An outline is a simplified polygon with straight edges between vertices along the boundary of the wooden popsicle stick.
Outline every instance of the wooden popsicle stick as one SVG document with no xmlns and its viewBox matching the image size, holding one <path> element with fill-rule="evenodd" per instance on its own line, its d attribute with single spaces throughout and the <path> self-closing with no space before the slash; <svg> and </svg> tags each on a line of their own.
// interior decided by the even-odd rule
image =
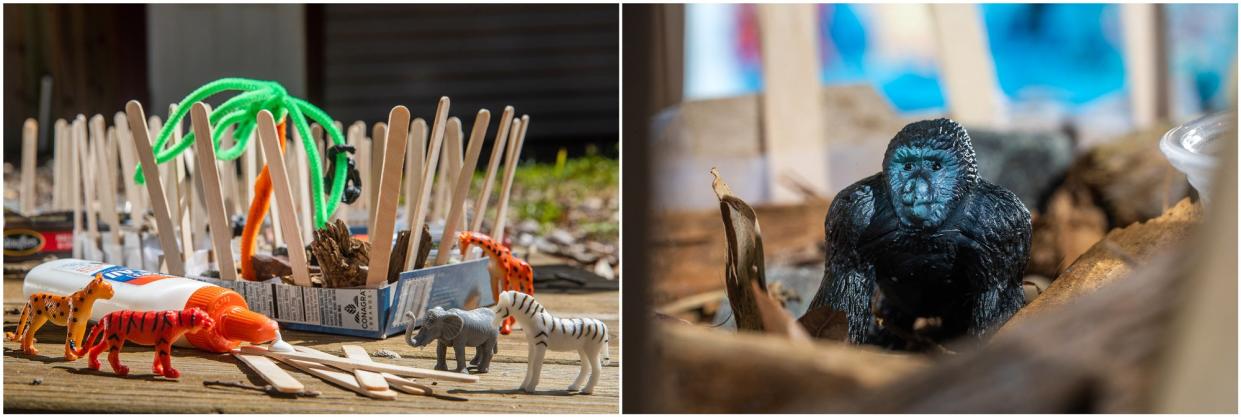
<svg viewBox="0 0 1241 417">
<path fill-rule="evenodd" d="M 430 147 L 427 152 L 427 161 L 423 166 L 422 183 L 417 193 L 417 202 L 412 219 L 411 235 L 409 240 L 407 260 L 412 262 L 420 248 L 421 239 L 417 238 L 425 224 L 425 215 L 429 201 L 431 185 L 434 179 L 432 175 L 436 171 L 444 134 L 447 115 L 450 105 L 450 99 L 442 96 L 437 106 L 436 114 L 431 129 Z"/>
<path fill-rule="evenodd" d="M 94 181 L 99 185 L 97 191 L 101 207 L 100 214 L 109 230 L 104 236 L 104 248 L 119 248 L 121 243 L 120 236 L 120 223 L 116 208 L 116 190 L 113 180 L 116 171 L 115 164 L 109 163 L 105 119 L 100 115 L 95 115 L 90 119 L 91 141 L 95 151 L 94 163 L 96 164 Z M 110 262 L 124 262 L 118 259 L 109 259 Z"/>
<path fill-rule="evenodd" d="M 386 372 L 376 373 L 383 379 L 390 388 L 407 393 L 417 395 L 429 395 L 432 391 L 429 387 L 395 375 Z M 302 353 L 319 357 L 332 356 L 328 354 L 308 347 L 300 346 L 295 346 L 294 349 Z M 346 354 L 349 359 L 368 362 L 373 362 L 368 355 L 365 355 L 365 350 L 361 351 L 362 355 L 352 354 L 346 348 Z"/>
<path fill-rule="evenodd" d="M 369 390 L 387 390 L 389 385 L 383 376 L 376 372 L 360 369 L 355 369 L 354 374 L 361 386 Z M 370 358 L 365 349 L 357 345 L 343 345 L 342 347 L 346 358 L 361 362 L 373 362 Z"/>
<path fill-rule="evenodd" d="M 236 214 L 239 206 L 243 205 L 239 192 L 239 188 L 237 182 L 238 179 L 234 161 L 228 160 L 216 160 L 217 170 L 220 174 L 222 190 L 225 196 L 225 205 L 226 213 L 230 219 L 232 215 Z M 219 149 L 229 149 L 234 147 L 235 141 L 233 137 L 234 126 L 229 126 L 221 136 Z"/>
<path fill-rule="evenodd" d="M 258 355 L 266 355 L 333 384 L 362 395 L 377 399 L 392 400 L 396 398 L 396 393 L 390 390 L 386 391 L 371 391 L 360 386 L 354 376 L 348 373 L 310 361 L 293 359 L 286 357 L 256 346 L 242 346 L 240 351 Z"/>
<path fill-rule="evenodd" d="M 302 286 L 311 286 L 305 248 L 300 231 L 297 226 L 297 219 L 283 156 L 281 150 L 275 122 L 270 112 L 262 109 L 257 116 L 260 141 L 269 170 L 273 193 L 276 200 L 276 208 L 279 214 L 279 221 L 282 226 L 281 230 L 287 243 L 290 263 L 295 284 Z"/>
<path fill-rule="evenodd" d="M 308 183 L 307 150 L 303 140 L 295 127 L 290 129 L 293 134 L 293 142 L 288 149 L 293 157 L 287 159 L 293 195 L 299 215 L 299 225 L 302 235 L 308 238 L 313 235 L 313 223 Z"/>
<path fill-rule="evenodd" d="M 514 112 L 513 106 L 506 106 L 502 114 L 493 145 L 488 166 L 482 186 L 483 187 L 474 206 L 474 218 L 469 231 L 481 231 L 485 212 L 489 201 L 496 173 L 501 157 L 505 152 L 505 146 L 508 142 L 509 132 Z"/>
<path fill-rule="evenodd" d="M 220 278 L 227 281 L 237 280 L 237 267 L 234 261 L 231 248 L 232 229 L 229 225 L 223 201 L 219 177 L 215 164 L 216 156 L 211 140 L 212 132 L 206 107 L 203 103 L 199 102 L 191 107 L 191 121 L 196 138 L 195 142 L 197 161 L 197 176 L 204 192 L 206 210 L 210 221 L 210 229 L 216 263 L 220 273 Z"/>
<path fill-rule="evenodd" d="M 149 136 L 149 131 L 146 124 L 146 119 L 141 106 L 137 101 L 128 101 L 126 111 L 134 141 L 137 156 L 142 167 L 151 206 L 156 217 L 157 235 L 160 240 L 169 273 L 173 275 L 184 276 L 185 270 L 182 256 L 177 244 L 174 228 L 170 216 L 167 202 Z"/>
<path fill-rule="evenodd" d="M 451 200 L 455 198 L 452 194 L 452 185 L 456 184 L 460 170 L 464 162 L 464 156 L 465 136 L 460 123 L 457 124 L 458 136 L 461 140 L 456 149 L 455 154 L 456 158 L 453 159 L 455 162 L 450 171 L 449 194 L 446 204 L 446 210 L 450 210 L 451 206 Z M 464 214 L 457 223 L 456 229 L 461 230 L 467 228 Z"/>
<path fill-rule="evenodd" d="M 465 156 L 461 166 L 455 176 L 456 182 L 452 191 L 452 200 L 439 245 L 435 265 L 445 265 L 451 257 L 452 249 L 457 240 L 456 235 L 457 228 L 461 222 L 465 211 L 464 202 L 469 191 L 473 176 L 490 121 L 490 114 L 488 110 L 482 109 L 476 115 Z"/>
<path fill-rule="evenodd" d="M 387 372 L 395 375 L 442 380 L 446 381 L 468 383 L 475 383 L 479 381 L 477 376 L 453 372 L 426 369 L 374 362 L 360 362 L 332 355 L 326 356 L 319 356 L 298 352 L 274 352 L 257 346 L 247 345 L 240 348 L 242 352 L 247 353 L 260 354 L 279 359 L 290 359 L 331 366 L 348 371 L 356 369 L 363 369 L 378 372 Z"/>
<path fill-rule="evenodd" d="M 253 150 L 244 152 L 241 158 L 242 170 L 242 182 L 239 186 L 241 194 L 240 206 L 245 210 L 251 204 L 254 197 L 253 187 L 256 187 L 256 179 L 258 171 L 257 164 L 257 159 L 261 153 L 259 145 L 255 144 L 257 134 L 253 129 L 249 134 L 250 146 Z"/>
<path fill-rule="evenodd" d="M 81 165 L 81 176 L 75 180 L 80 182 L 84 197 L 81 207 L 86 217 L 88 243 L 93 248 L 97 248 L 99 239 L 98 218 L 95 206 L 97 188 L 94 179 L 96 175 L 94 168 L 92 147 L 88 140 L 86 129 L 86 118 L 79 114 L 74 123 L 75 140 L 78 144 L 78 160 Z M 93 258 L 94 250 L 90 253 L 83 253 L 86 257 Z"/>
<path fill-rule="evenodd" d="M 81 183 L 81 167 L 77 153 L 78 144 L 77 143 L 76 128 L 70 125 L 65 125 L 65 141 L 67 145 L 66 158 L 67 172 L 69 176 L 69 200 L 67 204 L 73 211 L 73 232 L 74 240 L 72 253 L 75 259 L 83 259 L 83 246 L 78 244 L 77 237 L 82 235 L 84 231 L 82 220 L 83 215 L 82 194 L 79 188 Z"/>
<path fill-rule="evenodd" d="M 137 158 L 132 137 L 125 114 L 118 111 L 114 116 L 114 123 L 117 129 L 118 142 L 122 167 L 123 182 L 126 197 L 129 202 L 131 219 L 131 224 L 136 230 L 141 229 L 144 218 L 145 206 L 145 198 L 133 180 L 136 169 Z"/>
<path fill-rule="evenodd" d="M 408 108 L 396 105 L 390 112 L 387 132 L 388 138 L 383 141 L 375 141 L 374 144 L 387 144 L 386 148 L 377 151 L 385 156 L 381 162 L 379 180 L 375 187 L 381 191 L 377 202 L 375 222 L 372 229 L 368 229 L 368 239 L 371 243 L 371 250 L 368 267 L 367 287 L 377 288 L 387 283 L 389 273 L 396 214 L 403 170 L 402 161 L 404 157 L 408 133 L 407 129 L 410 124 Z"/>
<path fill-rule="evenodd" d="M 27 215 L 34 212 L 36 205 L 35 185 L 36 181 L 35 174 L 37 144 L 38 122 L 32 118 L 27 118 L 23 125 L 22 164 L 20 192 L 19 196 L 22 213 Z"/>
<path fill-rule="evenodd" d="M 378 185 L 380 181 L 381 168 L 385 158 L 384 153 L 386 138 L 386 125 L 382 129 L 378 123 L 373 129 L 372 139 L 369 146 L 370 152 L 370 161 L 369 180 L 371 184 Z M 372 229 L 376 220 L 379 194 L 379 187 L 370 187 L 368 206 L 368 230 Z"/>
<path fill-rule="evenodd" d="M 305 388 L 303 384 L 279 366 L 268 357 L 259 355 L 244 354 L 237 351 L 232 351 L 233 356 L 250 367 L 279 392 L 288 393 L 297 393 L 304 392 Z"/>
<path fill-rule="evenodd" d="M 407 146 L 407 152 L 405 168 L 406 229 L 410 232 L 411 239 L 421 236 L 421 232 L 415 234 L 412 228 L 414 223 L 413 218 L 415 213 L 419 195 L 418 191 L 422 183 L 423 167 L 425 163 L 426 153 L 427 127 L 425 120 L 418 118 L 412 123 L 409 138 L 410 142 Z M 415 261 L 413 253 L 406 253 L 404 270 L 413 270 Z M 413 248 L 410 244 L 406 248 Z"/>
<path fill-rule="evenodd" d="M 67 148 L 64 139 L 64 131 L 66 123 L 63 119 L 59 119 L 54 123 L 53 130 L 53 174 L 56 179 L 68 178 L 65 151 Z M 66 208 L 67 196 L 68 187 L 53 187 L 53 210 L 62 210 Z"/>
<path fill-rule="evenodd" d="M 514 121 L 513 129 L 517 130 L 518 134 L 510 144 L 510 154 L 506 163 L 506 171 L 497 211 L 497 217 L 491 235 L 497 242 L 502 242 L 504 236 L 507 219 L 507 210 L 510 197 L 513 179 L 517 166 L 520 161 L 520 154 L 524 141 L 526 129 L 528 127 L 529 117 L 524 114 L 520 121 Z"/>
<path fill-rule="evenodd" d="M 440 164 L 435 182 L 434 199 L 432 203 L 431 220 L 445 219 L 447 202 L 449 198 L 451 184 L 455 183 L 454 179 L 455 175 L 454 167 L 456 158 L 453 149 L 459 149 L 461 140 L 459 133 L 460 120 L 455 117 L 449 117 L 447 122 L 444 140 L 440 157 Z"/>
</svg>

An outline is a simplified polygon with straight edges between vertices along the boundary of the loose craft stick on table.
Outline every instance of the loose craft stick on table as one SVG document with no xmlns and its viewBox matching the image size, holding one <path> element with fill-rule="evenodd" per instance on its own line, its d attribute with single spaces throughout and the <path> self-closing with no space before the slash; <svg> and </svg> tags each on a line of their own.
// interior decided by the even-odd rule
<svg viewBox="0 0 1241 417">
<path fill-rule="evenodd" d="M 378 373 L 390 388 L 407 393 L 417 395 L 429 395 L 433 392 L 430 387 L 412 381 L 386 372 Z M 374 362 L 362 347 L 354 345 L 352 346 L 342 346 L 346 353 L 346 358 L 362 362 Z M 308 347 L 300 346 L 294 346 L 294 349 L 302 353 L 319 357 L 332 356 L 326 353 Z M 350 347 L 358 349 L 351 351 Z"/>
<path fill-rule="evenodd" d="M 32 118 L 28 118 L 24 123 L 23 128 L 23 133 L 21 177 L 21 186 L 19 198 L 21 203 L 21 209 L 23 214 L 30 214 L 34 212 L 36 206 L 35 183 L 36 182 L 35 173 L 38 125 L 36 120 Z"/>
<path fill-rule="evenodd" d="M 502 242 L 505 231 L 504 229 L 507 221 L 507 210 L 510 197 L 513 180 L 517 166 L 520 161 L 520 154 L 524 141 L 525 134 L 529 121 L 529 116 L 523 116 L 521 120 L 513 122 L 513 129 L 517 136 L 510 137 L 510 151 L 506 163 L 506 173 L 501 191 L 496 221 L 493 227 L 492 236 L 497 242 Z"/>
<path fill-rule="evenodd" d="M 489 110 L 483 109 L 476 114 L 465 157 L 458 171 L 454 176 L 456 180 L 451 196 L 452 200 L 447 218 L 444 225 L 438 249 L 435 265 L 444 265 L 449 261 L 456 238 L 457 228 L 461 221 L 464 211 L 464 204 L 478 159 L 490 120 Z"/>
<path fill-rule="evenodd" d="M 310 362 L 330 366 L 349 371 L 356 369 L 362 369 L 377 372 L 386 372 L 396 375 L 420 378 L 425 378 L 464 383 L 475 383 L 479 380 L 478 376 L 453 372 L 434 370 L 372 362 L 362 362 L 334 356 L 324 357 L 298 352 L 274 352 L 260 346 L 247 345 L 240 348 L 242 353 L 258 354 L 282 360 L 286 359 Z"/>
<path fill-rule="evenodd" d="M 483 183 L 481 192 L 474 207 L 475 215 L 469 231 L 481 231 L 485 212 L 489 201 L 495 176 L 501 157 L 504 153 L 515 108 L 511 106 L 506 106 L 502 114 L 494 142 L 488 166 Z"/>
<path fill-rule="evenodd" d="M 237 271 L 231 249 L 232 229 L 229 224 L 225 210 L 217 167 L 215 163 L 216 156 L 211 139 L 213 137 L 206 106 L 199 101 L 191 107 L 191 120 L 196 139 L 195 143 L 197 160 L 197 176 L 202 186 L 205 199 L 204 203 L 209 217 L 214 253 L 221 279 L 228 281 L 237 280 Z"/>
<path fill-rule="evenodd" d="M 409 110 L 403 106 L 396 106 L 390 112 L 387 132 L 388 140 L 375 140 L 373 144 L 387 144 L 387 149 L 376 149 L 385 156 L 381 162 L 379 182 L 374 185 L 379 191 L 379 198 L 374 209 L 376 214 L 372 230 L 368 230 L 368 239 L 372 242 L 367 275 L 367 287 L 377 288 L 387 283 L 390 267 L 393 235 L 403 168 L 402 163 L 405 153 L 409 122 Z"/>
<path fill-rule="evenodd" d="M 284 237 L 287 244 L 294 282 L 301 286 L 311 286 L 305 248 L 300 231 L 297 226 L 297 218 L 291 192 L 289 188 L 288 176 L 280 144 L 281 139 L 277 132 L 275 122 L 270 112 L 262 109 L 257 116 L 260 141 L 267 164 L 278 211 Z"/>
<path fill-rule="evenodd" d="M 126 110 L 139 161 L 142 167 L 151 206 L 155 214 L 158 236 L 163 250 L 169 273 L 173 275 L 184 276 L 185 270 L 180 251 L 177 246 L 176 236 L 169 213 L 169 209 L 161 183 L 158 166 L 156 163 L 143 110 L 140 104 L 136 101 L 128 101 Z"/>
<path fill-rule="evenodd" d="M 305 388 L 303 384 L 281 368 L 268 357 L 259 355 L 245 354 L 238 351 L 232 351 L 233 356 L 253 369 L 261 377 L 280 392 L 287 393 L 295 393 L 304 392 Z"/>
<path fill-rule="evenodd" d="M 434 179 L 433 174 L 436 170 L 444 134 L 447 115 L 450 105 L 449 97 L 441 97 L 436 110 L 435 119 L 433 119 L 430 147 L 427 152 L 427 161 L 423 166 L 422 183 L 417 193 L 417 203 L 412 219 L 411 233 L 408 248 L 407 258 L 411 263 L 419 252 L 421 240 L 419 237 L 425 223 L 425 215 L 429 200 L 431 184 Z"/>
<path fill-rule="evenodd" d="M 359 385 L 369 390 L 376 391 L 388 390 L 389 385 L 383 376 L 376 372 L 360 369 L 355 369 L 354 374 L 358 381 Z M 347 359 L 363 362 L 373 362 L 364 348 L 357 345 L 343 345 L 342 348 Z"/>
<path fill-rule="evenodd" d="M 368 397 L 386 400 L 394 400 L 397 394 L 391 390 L 383 391 L 371 391 L 360 386 L 354 376 L 348 373 L 310 361 L 293 359 L 267 351 L 266 349 L 255 346 L 243 346 L 240 350 L 246 353 L 269 356 L 305 372 L 320 378 L 328 382 Z"/>
</svg>

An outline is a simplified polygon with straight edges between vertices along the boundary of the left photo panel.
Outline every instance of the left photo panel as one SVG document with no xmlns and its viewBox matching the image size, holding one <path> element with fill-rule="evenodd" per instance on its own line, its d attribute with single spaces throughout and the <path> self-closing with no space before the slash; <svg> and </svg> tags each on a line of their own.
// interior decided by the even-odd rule
<svg viewBox="0 0 1241 417">
<path fill-rule="evenodd" d="M 10 4 L 4 6 L 4 286 L 3 411 L 9 413 L 616 413 L 620 412 L 620 285 L 619 9 L 618 5 L 166 4 L 153 5 Z"/>
</svg>

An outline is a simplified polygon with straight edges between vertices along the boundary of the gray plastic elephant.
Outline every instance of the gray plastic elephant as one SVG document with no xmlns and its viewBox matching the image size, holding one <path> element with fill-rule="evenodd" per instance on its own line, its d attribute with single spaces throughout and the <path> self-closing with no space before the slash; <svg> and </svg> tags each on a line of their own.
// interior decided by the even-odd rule
<svg viewBox="0 0 1241 417">
<path fill-rule="evenodd" d="M 445 356 L 449 346 L 453 347 L 457 364 L 456 372 L 468 373 L 465 358 L 465 347 L 476 347 L 476 355 L 470 363 L 477 366 L 477 373 L 487 373 L 492 358 L 497 351 L 498 327 L 494 326 L 495 312 L 489 308 L 480 308 L 468 311 L 454 308 L 447 310 L 440 307 L 435 307 L 426 311 L 421 327 L 416 336 L 412 334 L 417 323 L 412 312 L 406 313 L 411 321 L 407 324 L 405 340 L 412 347 L 424 347 L 433 340 L 438 340 L 436 370 L 447 370 Z"/>
</svg>

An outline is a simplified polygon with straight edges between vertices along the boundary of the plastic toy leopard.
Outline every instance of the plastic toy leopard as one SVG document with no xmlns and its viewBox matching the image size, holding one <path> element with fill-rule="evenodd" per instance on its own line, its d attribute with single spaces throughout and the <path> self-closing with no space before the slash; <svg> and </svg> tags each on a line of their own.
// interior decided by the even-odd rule
<svg viewBox="0 0 1241 417">
<path fill-rule="evenodd" d="M 533 270 L 529 264 L 512 256 L 510 250 L 486 235 L 473 232 L 461 232 L 458 236 L 460 250 L 463 258 L 471 244 L 477 244 L 490 258 L 489 270 L 492 281 L 492 292 L 495 296 L 495 300 L 499 301 L 499 294 L 503 291 L 516 291 L 532 295 L 534 294 L 533 277 Z M 500 330 L 501 334 L 506 335 L 510 334 L 515 318 L 509 317 L 503 323 Z"/>
<path fill-rule="evenodd" d="M 62 296 L 44 292 L 32 294 L 23 308 L 16 331 L 5 335 L 12 341 L 21 340 L 21 350 L 27 354 L 36 355 L 34 334 L 48 321 L 61 326 L 66 326 L 65 358 L 70 361 L 74 361 L 81 355 L 73 353 L 75 345 L 81 342 L 86 330 L 87 323 L 91 316 L 94 302 L 99 299 L 112 299 L 114 292 L 111 284 L 104 280 L 99 273 L 88 283 L 86 287 L 68 296 Z"/>
<path fill-rule="evenodd" d="M 122 310 L 106 314 L 94 327 L 82 349 L 74 353 L 80 356 L 89 350 L 89 368 L 99 370 L 101 366 L 98 357 L 105 349 L 109 350 L 109 362 L 114 372 L 120 376 L 126 376 L 130 369 L 120 363 L 119 354 L 126 340 L 145 345 L 155 345 L 156 351 L 152 370 L 155 374 L 175 379 L 181 374 L 171 366 L 171 345 L 185 333 L 194 333 L 210 329 L 215 323 L 208 314 L 198 307 L 184 310 L 149 311 L 138 311 Z M 106 338 L 100 343 L 100 337 L 106 334 Z"/>
</svg>

